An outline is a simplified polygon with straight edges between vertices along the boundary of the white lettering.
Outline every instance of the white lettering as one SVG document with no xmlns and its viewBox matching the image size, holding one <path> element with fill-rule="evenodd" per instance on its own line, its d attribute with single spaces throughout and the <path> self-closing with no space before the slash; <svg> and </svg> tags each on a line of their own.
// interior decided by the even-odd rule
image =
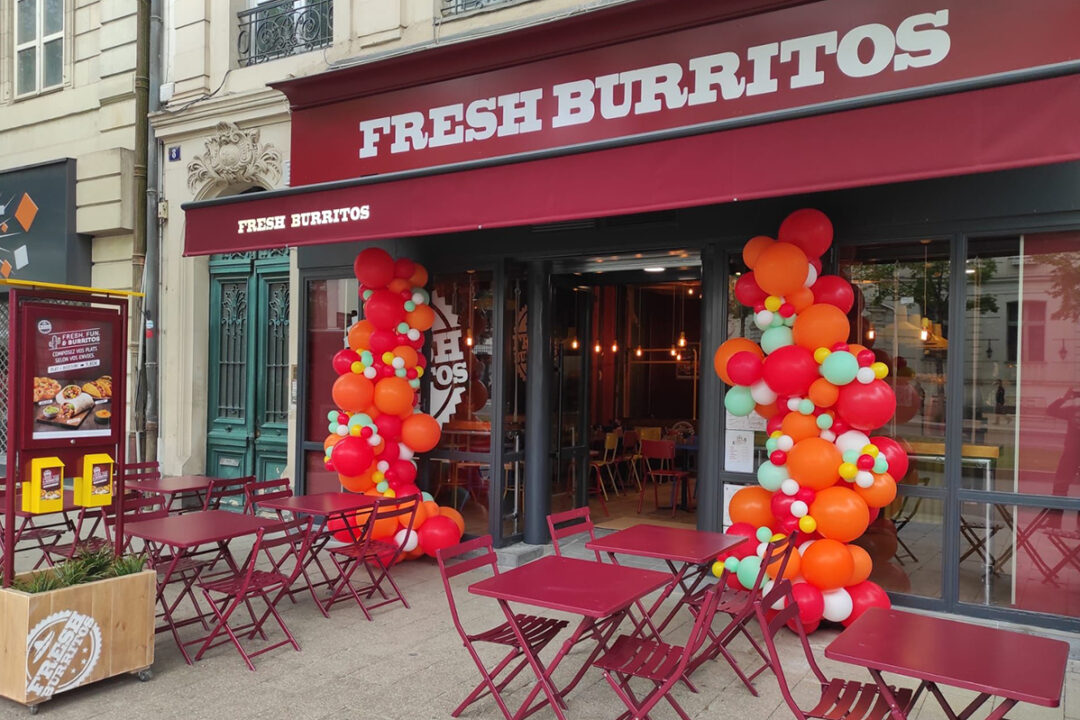
<svg viewBox="0 0 1080 720">
<path fill-rule="evenodd" d="M 495 97 L 476 100 L 470 103 L 466 111 L 466 124 L 469 126 L 465 134 L 465 142 L 481 141 L 489 139 L 495 135 L 498 119 L 493 111 L 495 107 Z"/>
<path fill-rule="evenodd" d="M 946 30 L 938 29 L 948 26 L 949 17 L 948 9 L 930 13 L 917 14 L 904 20 L 897 28 L 896 37 L 897 46 L 906 52 L 898 53 L 894 59 L 894 70 L 901 71 L 911 68 L 926 67 L 939 63 L 948 55 L 951 45 L 951 38 Z M 932 28 L 919 28 L 928 24 Z M 917 56 L 911 53 L 922 53 Z"/>
<path fill-rule="evenodd" d="M 772 76 L 772 59 L 777 56 L 779 49 L 779 43 L 773 43 L 749 48 L 746 56 L 753 66 L 753 79 L 746 87 L 746 95 L 751 96 L 776 92 L 778 88 L 777 80 Z"/>
<path fill-rule="evenodd" d="M 425 116 L 419 112 L 409 112 L 401 115 L 395 115 L 390 118 L 394 134 L 394 141 L 391 145 L 391 153 L 399 153 L 414 150 L 424 149 L 427 145 L 427 136 L 423 131 Z"/>
<path fill-rule="evenodd" d="M 429 141 L 429 147 L 439 147 L 449 145 L 460 144 L 464 142 L 464 129 L 460 124 L 462 120 L 464 109 L 462 104 L 456 104 L 431 109 L 429 113 L 432 123 L 431 135 Z"/>
<path fill-rule="evenodd" d="M 641 87 L 641 97 L 633 108 L 636 115 L 657 112 L 665 108 L 674 109 L 683 107 L 686 103 L 687 91 L 681 87 L 682 67 L 676 63 L 667 64 L 644 68 L 622 73 L 621 78 L 628 88 L 635 82 L 639 82 Z M 660 97 L 664 100 L 662 105 Z"/>
<path fill-rule="evenodd" d="M 722 98 L 726 100 L 738 98 L 744 93 L 745 79 L 735 75 L 740 65 L 740 57 L 731 51 L 717 54 L 691 59 L 689 63 L 690 70 L 694 75 L 694 89 L 688 97 L 688 104 L 693 106 L 717 101 L 717 94 L 713 87 L 719 86 Z"/>
<path fill-rule="evenodd" d="M 588 79 L 554 85 L 552 89 L 553 96 L 557 99 L 557 111 L 551 122 L 553 128 L 562 127 L 590 122 L 594 118 L 595 108 L 592 99 L 595 92 L 595 85 Z"/>
<path fill-rule="evenodd" d="M 359 127 L 363 140 L 359 153 L 361 159 L 368 157 L 374 157 L 378 155 L 378 149 L 377 145 L 380 135 L 389 132 L 390 126 L 390 118 L 385 117 L 372 120 L 367 120 L 360 122 Z"/>
<path fill-rule="evenodd" d="M 595 84 L 600 91 L 600 102 L 601 116 L 605 119 L 615 119 L 627 116 L 629 114 L 632 102 L 632 92 L 629 86 L 620 82 L 620 75 L 613 74 L 596 77 Z M 615 103 L 615 87 L 621 88 L 622 92 L 620 105 Z"/>
<path fill-rule="evenodd" d="M 543 95 L 543 89 L 533 89 L 518 93 L 512 93 L 498 97 L 498 104 L 502 112 L 502 120 L 497 132 L 499 137 L 535 132 L 541 130 L 543 125 L 538 112 L 538 104 Z"/>
<path fill-rule="evenodd" d="M 843 36 L 837 50 L 837 64 L 842 73 L 851 77 L 868 77 L 879 73 L 889 66 L 892 61 L 895 50 L 895 40 L 891 29 L 881 24 L 874 23 L 855 27 Z M 859 50 L 864 40 L 869 40 L 872 47 L 872 55 L 866 63 L 861 60 Z"/>
<path fill-rule="evenodd" d="M 797 57 L 798 64 L 796 73 L 791 78 L 789 86 L 793 89 L 823 84 L 825 80 L 825 73 L 817 68 L 818 49 L 822 49 L 826 55 L 836 53 L 838 33 L 834 31 L 783 41 L 780 45 L 780 62 L 790 62 L 793 56 Z"/>
</svg>

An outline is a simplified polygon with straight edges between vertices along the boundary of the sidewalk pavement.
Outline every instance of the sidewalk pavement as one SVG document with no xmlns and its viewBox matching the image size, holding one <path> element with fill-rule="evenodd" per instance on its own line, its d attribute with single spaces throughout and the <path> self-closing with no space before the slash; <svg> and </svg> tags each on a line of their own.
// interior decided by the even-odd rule
<svg viewBox="0 0 1080 720">
<path fill-rule="evenodd" d="M 373 611 L 374 621 L 368 622 L 355 604 L 340 603 L 325 620 L 306 594 L 298 594 L 296 604 L 282 603 L 282 615 L 301 645 L 302 653 L 286 646 L 254 659 L 257 672 L 249 672 L 231 644 L 219 646 L 191 667 L 185 664 L 170 634 L 158 633 L 152 680 L 142 683 L 133 676 L 122 676 L 65 693 L 42 705 L 40 715 L 56 720 L 207 719 L 244 720 L 250 718 L 401 720 L 444 720 L 480 679 L 453 626 L 436 564 L 427 558 L 395 566 L 393 573 L 412 607 L 392 605 Z M 755 681 L 760 697 L 751 696 L 723 661 L 707 664 L 694 675 L 697 694 L 680 687 L 677 697 L 692 718 L 729 718 L 775 720 L 793 717 L 782 699 L 774 676 L 767 671 Z M 592 670 L 569 697 L 569 719 L 612 720 L 624 709 L 600 673 Z M 1055 710 L 1021 704 L 1009 714 L 1015 720 L 1080 720 L 1080 660 L 1070 662 L 1063 705 Z M 816 702 L 818 690 L 794 634 L 783 632 L 779 642 L 796 698 L 804 707 Z M 493 600 L 470 595 L 465 588 L 478 574 L 461 577 L 455 592 L 465 628 L 485 628 L 501 616 Z M 810 636 L 816 657 L 826 675 L 871 681 L 865 670 L 825 660 L 823 650 L 836 631 L 821 631 Z M 462 715 L 463 720 L 502 720 L 496 705 L 487 697 L 471 706 Z M 522 702 L 534 683 L 527 669 L 515 679 L 505 696 L 511 708 Z M 924 696 L 912 718 L 930 720 L 946 717 L 934 701 Z M 0 698 L 0 718 L 24 717 L 29 711 L 17 704 Z M 731 647 L 744 667 L 755 667 L 749 644 L 736 640 Z M 577 650 L 555 674 L 567 681 L 575 669 L 571 662 L 584 650 Z M 580 541 L 571 543 L 567 552 L 578 557 L 593 557 Z M 683 640 L 689 629 L 688 613 L 680 626 L 671 630 L 674 641 Z M 678 717 L 665 702 L 652 712 L 655 719 Z M 946 689 L 946 696 L 969 699 L 975 694 Z M 629 563 L 662 570 L 661 564 L 649 560 Z M 558 638 L 541 657 L 550 659 L 559 643 Z M 555 717 L 547 708 L 532 717 L 543 719 Z M 234 552 L 240 556 L 247 548 L 237 543 Z"/>
</svg>

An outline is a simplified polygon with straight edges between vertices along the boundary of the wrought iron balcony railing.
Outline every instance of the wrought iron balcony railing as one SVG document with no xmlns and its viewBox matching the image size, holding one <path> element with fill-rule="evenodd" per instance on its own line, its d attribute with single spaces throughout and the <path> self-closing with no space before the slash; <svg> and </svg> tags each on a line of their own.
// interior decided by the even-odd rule
<svg viewBox="0 0 1080 720">
<path fill-rule="evenodd" d="M 244 67 L 328 46 L 333 42 L 333 0 L 272 0 L 260 4 L 255 8 L 238 12 L 238 60 L 240 67 Z"/>
<path fill-rule="evenodd" d="M 496 5 L 507 4 L 516 0 L 442 0 L 442 13 L 443 17 L 449 17 L 475 10 Z"/>
</svg>

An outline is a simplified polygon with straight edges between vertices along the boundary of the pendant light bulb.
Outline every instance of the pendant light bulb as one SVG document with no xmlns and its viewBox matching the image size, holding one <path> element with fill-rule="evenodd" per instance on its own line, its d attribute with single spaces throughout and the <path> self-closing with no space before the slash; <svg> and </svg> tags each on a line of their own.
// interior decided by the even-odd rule
<svg viewBox="0 0 1080 720">
<path fill-rule="evenodd" d="M 471 348 L 474 344 L 474 340 L 471 328 L 467 330 L 465 342 L 466 342 L 466 346 Z"/>
<path fill-rule="evenodd" d="M 681 353 L 677 353 L 676 355 L 676 359 L 677 361 L 681 361 L 682 360 L 682 356 Z"/>
<path fill-rule="evenodd" d="M 638 346 L 635 351 L 636 358 L 637 357 L 642 357 L 643 353 L 642 347 Z"/>
<path fill-rule="evenodd" d="M 677 346 L 681 348 L 686 347 L 687 343 L 685 332 L 681 331 L 678 340 Z"/>
<path fill-rule="evenodd" d="M 611 350 L 613 353 L 617 353 L 619 348 L 617 342 L 613 342 L 611 346 Z"/>
<path fill-rule="evenodd" d="M 920 339 L 925 342 L 929 339 L 929 330 L 925 327 L 920 330 Z"/>
<path fill-rule="evenodd" d="M 677 355 L 677 351 L 675 347 L 671 347 L 669 351 L 671 356 L 674 357 Z"/>
<path fill-rule="evenodd" d="M 876 333 L 874 329 L 873 328 L 869 328 L 866 332 L 866 338 L 871 341 L 875 339 L 876 335 Z"/>
<path fill-rule="evenodd" d="M 597 342 L 594 346 L 594 352 L 597 354 L 601 353 L 602 349 L 600 344 L 601 343 Z"/>
<path fill-rule="evenodd" d="M 578 339 L 575 337 L 571 340 L 570 345 L 570 347 L 576 351 L 579 347 L 579 343 Z"/>
</svg>

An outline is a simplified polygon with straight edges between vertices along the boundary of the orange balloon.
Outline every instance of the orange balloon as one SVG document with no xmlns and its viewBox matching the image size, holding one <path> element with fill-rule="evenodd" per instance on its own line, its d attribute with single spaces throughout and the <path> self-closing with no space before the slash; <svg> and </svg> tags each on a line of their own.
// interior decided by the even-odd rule
<svg viewBox="0 0 1080 720">
<path fill-rule="evenodd" d="M 414 530 L 420 527 L 428 518 L 428 513 L 425 503 L 421 502 L 416 504 L 416 508 L 415 517 L 413 521 L 413 528 Z M 399 524 L 403 527 L 407 527 L 408 525 L 409 518 L 407 514 L 398 516 Z"/>
<path fill-rule="evenodd" d="M 793 293 L 804 286 L 809 270 L 809 263 L 802 249 L 789 243 L 777 242 L 762 250 L 756 261 L 754 269 L 754 276 L 760 288 L 770 295 L 783 296 Z"/>
<path fill-rule="evenodd" d="M 817 523 L 817 531 L 824 537 L 846 543 L 856 539 L 866 531 L 870 517 L 869 507 L 864 499 L 848 487 L 835 486 L 827 488 L 818 492 L 809 509 L 811 515 Z"/>
<path fill-rule="evenodd" d="M 369 320 L 360 320 L 351 327 L 348 332 L 348 339 L 349 347 L 354 351 L 359 352 L 370 348 L 370 337 L 375 328 Z"/>
<path fill-rule="evenodd" d="M 413 560 L 418 558 L 425 554 L 423 548 L 418 545 L 417 547 L 410 551 L 402 553 L 399 557 L 398 561 L 405 560 Z"/>
<path fill-rule="evenodd" d="M 799 412 L 789 412 L 784 417 L 781 424 L 781 431 L 786 435 L 791 436 L 795 443 L 809 438 L 820 437 L 820 429 L 817 425 L 815 416 L 811 415 L 804 415 Z"/>
<path fill-rule="evenodd" d="M 338 377 L 332 388 L 332 398 L 336 405 L 343 410 L 350 413 L 358 413 L 363 412 L 371 405 L 375 388 L 370 380 L 362 375 L 350 371 Z"/>
<path fill-rule="evenodd" d="M 426 331 L 432 327 L 435 320 L 435 314 L 432 308 L 424 303 L 416 306 L 414 310 L 406 314 L 406 322 L 412 327 L 422 332 Z"/>
<path fill-rule="evenodd" d="M 790 555 L 782 577 L 785 579 L 791 579 L 797 577 L 801 571 L 801 558 L 798 552 L 793 550 Z M 770 578 L 776 579 L 776 575 L 779 571 L 781 559 L 777 559 L 767 567 L 766 571 Z"/>
<path fill-rule="evenodd" d="M 400 528 L 397 518 L 392 517 L 390 518 L 381 518 L 374 521 L 374 525 L 372 529 L 372 538 L 377 539 L 383 539 L 392 537 Z M 357 514 L 370 512 L 371 511 L 361 510 Z M 366 514 L 363 518 L 366 519 Z"/>
<path fill-rule="evenodd" d="M 869 488 L 864 488 L 857 485 L 853 486 L 854 491 L 872 508 L 882 508 L 893 502 L 897 494 L 896 484 L 892 476 L 888 473 L 873 474 L 874 482 Z"/>
<path fill-rule="evenodd" d="M 339 473 L 339 482 L 348 491 L 357 493 L 361 493 L 374 487 L 375 483 L 372 479 L 373 467 L 358 476 L 352 477 L 346 476 Z"/>
<path fill-rule="evenodd" d="M 806 549 L 801 558 L 801 571 L 806 581 L 823 591 L 836 589 L 844 586 L 853 575 L 854 561 L 845 544 L 831 539 L 822 539 L 816 541 Z"/>
<path fill-rule="evenodd" d="M 714 355 L 714 368 L 718 376 L 728 385 L 735 385 L 727 372 L 727 365 L 730 358 L 738 352 L 745 351 L 750 352 L 760 358 L 764 358 L 764 352 L 758 344 L 748 338 L 729 338 L 719 347 Z"/>
<path fill-rule="evenodd" d="M 771 512 L 770 503 L 772 493 L 757 485 L 745 487 L 736 492 L 731 498 L 729 506 L 729 514 L 733 523 L 740 522 L 745 522 L 756 528 L 763 526 L 771 528 L 777 523 Z"/>
<path fill-rule="evenodd" d="M 442 516 L 447 517 L 454 521 L 462 535 L 465 531 L 465 522 L 463 516 L 455 508 L 447 506 L 439 506 L 439 514 Z"/>
<path fill-rule="evenodd" d="M 834 385 L 824 378 L 819 378 L 810 385 L 808 396 L 815 406 L 822 408 L 828 408 L 834 406 L 839 397 L 839 387 Z"/>
<path fill-rule="evenodd" d="M 405 367 L 410 368 L 415 367 L 418 361 L 418 352 L 413 348 L 406 345 L 396 347 L 393 351 L 394 356 L 402 358 L 405 362 Z"/>
<path fill-rule="evenodd" d="M 742 254 L 743 260 L 747 267 L 753 269 L 762 251 L 774 244 L 776 242 L 772 237 L 763 236 L 756 236 L 747 241 L 743 249 Z"/>
<path fill-rule="evenodd" d="M 831 349 L 834 344 L 847 341 L 850 329 L 850 324 L 844 312 L 834 305 L 821 303 L 811 305 L 798 313 L 792 331 L 795 344 L 805 348 L 812 352 L 821 347 Z"/>
<path fill-rule="evenodd" d="M 428 518 L 435 517 L 440 515 L 439 508 L 438 504 L 432 500 L 428 500 L 423 502 L 424 508 L 426 512 Z"/>
<path fill-rule="evenodd" d="M 344 439 L 344 437 L 336 434 L 330 434 L 324 441 L 324 450 L 328 450 L 330 447 L 335 445 L 339 442 Z"/>
<path fill-rule="evenodd" d="M 414 413 L 404 420 L 402 424 L 401 439 L 409 448 L 419 453 L 428 452 L 438 444 L 441 436 L 441 430 L 439 424 L 432 416 L 422 413 Z"/>
<path fill-rule="evenodd" d="M 850 343 L 848 345 L 850 353 L 857 356 L 861 351 L 869 349 L 865 346 L 860 344 Z"/>
<path fill-rule="evenodd" d="M 774 402 L 767 405 L 756 404 L 755 411 L 762 417 L 767 420 L 772 418 L 780 412 L 780 410 L 776 402 Z"/>
<path fill-rule="evenodd" d="M 418 263 L 414 263 L 414 269 L 413 273 L 408 280 L 413 287 L 423 287 L 427 285 L 429 277 L 428 272 L 424 266 Z"/>
<path fill-rule="evenodd" d="M 792 305 L 796 313 L 801 313 L 805 309 L 814 304 L 814 295 L 811 289 L 804 286 L 786 296 L 786 300 Z"/>
<path fill-rule="evenodd" d="M 394 415 L 399 415 L 411 410 L 414 391 L 405 378 L 393 376 L 381 378 L 375 385 L 373 399 L 375 405 L 381 412 Z"/>
<path fill-rule="evenodd" d="M 851 544 L 846 546 L 851 555 L 853 560 L 854 568 L 852 576 L 844 585 L 847 586 L 855 585 L 868 579 L 873 569 L 873 562 L 868 552 L 863 548 L 857 545 Z"/>
<path fill-rule="evenodd" d="M 817 491 L 821 491 L 835 484 L 839 477 L 839 467 L 842 462 L 841 452 L 834 444 L 820 437 L 811 437 L 796 443 L 787 456 L 788 473 L 802 486 Z"/>
<path fill-rule="evenodd" d="M 411 291 L 412 285 L 407 278 L 396 278 L 388 284 L 387 289 L 395 293 L 400 293 L 403 291 Z"/>
</svg>

